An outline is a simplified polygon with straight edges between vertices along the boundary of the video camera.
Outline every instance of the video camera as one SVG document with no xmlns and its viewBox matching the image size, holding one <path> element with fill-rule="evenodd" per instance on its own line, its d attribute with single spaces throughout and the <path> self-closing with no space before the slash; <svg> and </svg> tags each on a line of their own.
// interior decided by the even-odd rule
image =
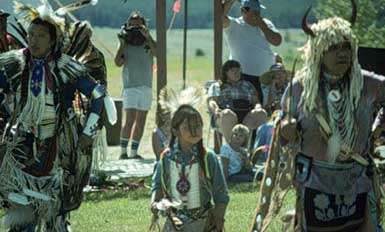
<svg viewBox="0 0 385 232">
<path fill-rule="evenodd" d="M 123 39 L 126 43 L 131 45 L 134 46 L 142 46 L 145 42 L 146 40 L 144 36 L 141 31 L 144 28 L 140 26 L 129 26 L 125 24 L 126 25 L 123 25 L 120 32 L 118 33 L 118 37 Z"/>
</svg>

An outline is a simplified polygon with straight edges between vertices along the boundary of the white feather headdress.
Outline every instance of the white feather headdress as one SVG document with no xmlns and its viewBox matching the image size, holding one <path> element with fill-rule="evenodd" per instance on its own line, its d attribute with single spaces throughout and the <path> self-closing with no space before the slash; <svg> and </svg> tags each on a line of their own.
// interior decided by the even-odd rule
<svg viewBox="0 0 385 232">
<path fill-rule="evenodd" d="M 357 52 L 358 50 L 358 41 L 352 30 L 352 26 L 355 23 L 357 14 L 357 7 L 355 1 L 351 0 L 352 4 L 352 14 L 350 22 L 340 17 L 333 17 L 321 20 L 309 26 L 306 21 L 307 16 L 312 8 L 309 8 L 302 20 L 302 28 L 306 34 L 310 35 L 309 39 L 304 47 L 302 48 L 304 61 L 304 66 L 298 76 L 304 87 L 302 94 L 304 114 L 308 115 L 318 107 L 316 99 L 318 95 L 319 81 L 324 52 L 328 50 L 331 45 L 337 44 L 343 42 L 350 42 L 351 50 L 352 63 L 349 75 L 350 79 L 349 100 L 351 105 L 357 108 L 363 86 L 363 78 L 361 72 L 361 68 L 358 62 Z"/>
<path fill-rule="evenodd" d="M 178 110 L 180 106 L 186 105 L 190 105 L 194 108 L 198 108 L 199 106 L 205 98 L 205 94 L 203 90 L 204 89 L 193 87 L 187 87 L 187 88 L 178 93 L 171 89 L 163 88 L 159 96 L 159 103 L 164 113 L 168 113 L 169 112 L 172 116 Z"/>
<path fill-rule="evenodd" d="M 38 18 L 51 24 L 55 26 L 56 32 L 57 43 L 61 43 L 64 37 L 66 26 L 65 20 L 63 16 L 67 13 L 74 10 L 82 8 L 89 5 L 93 5 L 97 4 L 97 0 L 84 0 L 80 2 L 74 3 L 61 7 L 54 11 L 52 7 L 47 0 L 40 0 L 41 5 L 35 8 L 30 5 L 23 3 L 19 0 L 14 0 L 14 7 L 15 13 L 20 15 L 20 21 L 28 25 L 33 21 Z"/>
</svg>

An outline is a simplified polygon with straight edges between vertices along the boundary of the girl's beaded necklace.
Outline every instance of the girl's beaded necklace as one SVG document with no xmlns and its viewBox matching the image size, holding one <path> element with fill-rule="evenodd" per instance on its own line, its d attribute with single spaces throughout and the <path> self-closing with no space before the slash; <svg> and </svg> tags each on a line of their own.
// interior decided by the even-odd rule
<svg viewBox="0 0 385 232">
<path fill-rule="evenodd" d="M 191 187 L 191 185 L 188 179 L 189 174 L 191 170 L 192 166 L 195 162 L 195 158 L 194 154 L 192 158 L 189 162 L 188 165 L 182 165 L 179 161 L 178 155 L 175 155 L 175 163 L 178 170 L 179 179 L 176 184 L 176 188 L 179 193 L 183 196 L 186 196 L 189 191 Z M 186 166 L 188 166 L 189 167 L 188 172 L 186 172 Z"/>
</svg>

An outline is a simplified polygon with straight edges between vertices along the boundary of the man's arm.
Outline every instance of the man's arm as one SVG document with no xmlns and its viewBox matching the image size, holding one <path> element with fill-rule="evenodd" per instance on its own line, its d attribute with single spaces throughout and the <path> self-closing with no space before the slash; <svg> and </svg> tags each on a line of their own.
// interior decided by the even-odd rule
<svg viewBox="0 0 385 232">
<path fill-rule="evenodd" d="M 156 47 L 157 47 L 156 41 L 150 36 L 147 41 L 147 45 L 148 45 L 152 54 L 152 55 L 156 57 L 157 55 L 157 51 Z"/>
<path fill-rule="evenodd" d="M 215 99 L 214 98 L 216 97 L 211 97 L 213 98 L 209 99 L 208 106 L 209 111 L 213 114 L 216 114 L 220 112 L 218 111 L 222 111 L 221 110 L 217 103 Z"/>
<path fill-rule="evenodd" d="M 222 22 L 223 28 L 227 28 L 230 24 L 230 19 L 229 21 L 228 15 L 227 15 L 231 8 L 235 0 L 224 0 L 223 4 L 222 5 Z"/>
<path fill-rule="evenodd" d="M 377 99 L 376 103 L 381 107 L 378 112 L 374 122 L 373 121 L 372 128 L 372 135 L 374 138 L 378 138 L 385 129 L 385 80 L 385 76 L 380 75 L 366 71 L 367 70 L 362 70 L 363 77 L 364 79 L 373 80 L 372 82 L 367 81 L 369 82 L 367 83 L 373 83 L 373 84 L 367 86 L 372 86 L 374 87 L 369 87 L 370 91 L 374 92 L 372 93 L 377 93 L 375 98 Z"/>
<path fill-rule="evenodd" d="M 257 19 L 257 26 L 260 28 L 264 35 L 267 41 L 271 44 L 275 46 L 279 46 L 280 45 L 282 41 L 282 37 L 280 33 L 279 32 L 272 29 L 271 29 L 263 19 L 261 16 L 258 16 Z"/>
<path fill-rule="evenodd" d="M 291 87 L 293 88 L 291 95 L 290 92 L 290 85 L 286 87 L 286 89 L 282 97 L 281 101 L 281 105 L 282 113 L 280 123 L 280 134 L 281 144 L 285 145 L 288 143 L 295 143 L 299 137 L 298 138 L 299 132 L 296 119 L 298 116 L 297 106 L 298 106 L 301 96 L 302 92 L 302 88 L 300 82 L 295 79 Z"/>
<path fill-rule="evenodd" d="M 154 40 L 149 32 L 148 28 L 144 27 L 143 27 L 141 31 L 146 40 L 146 44 L 150 49 L 152 55 L 156 57 L 157 55 L 157 48 L 156 50 L 157 45 L 155 40 Z"/>
<path fill-rule="evenodd" d="M 124 53 L 125 43 L 123 39 L 119 38 L 119 41 L 118 50 L 114 60 L 115 64 L 119 67 L 121 67 L 124 63 Z"/>
</svg>

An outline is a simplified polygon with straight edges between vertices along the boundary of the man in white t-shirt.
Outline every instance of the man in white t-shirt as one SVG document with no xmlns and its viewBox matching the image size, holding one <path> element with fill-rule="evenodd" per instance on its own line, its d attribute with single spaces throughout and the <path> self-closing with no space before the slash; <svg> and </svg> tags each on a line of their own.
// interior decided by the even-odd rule
<svg viewBox="0 0 385 232">
<path fill-rule="evenodd" d="M 225 38 L 230 50 L 230 55 L 229 59 L 240 61 L 242 68 L 242 75 L 244 79 L 251 82 L 255 87 L 259 95 L 260 102 L 262 102 L 262 93 L 259 80 L 259 76 L 268 70 L 275 62 L 275 57 L 273 52 L 270 47 L 270 44 L 277 46 L 281 44 L 282 38 L 280 34 L 272 22 L 265 18 L 261 18 L 260 9 L 265 7 L 260 4 L 259 0 L 241 0 L 241 12 L 242 16 L 238 18 L 234 18 L 227 15 L 235 0 L 226 0 L 223 4 L 223 25 Z"/>
</svg>

